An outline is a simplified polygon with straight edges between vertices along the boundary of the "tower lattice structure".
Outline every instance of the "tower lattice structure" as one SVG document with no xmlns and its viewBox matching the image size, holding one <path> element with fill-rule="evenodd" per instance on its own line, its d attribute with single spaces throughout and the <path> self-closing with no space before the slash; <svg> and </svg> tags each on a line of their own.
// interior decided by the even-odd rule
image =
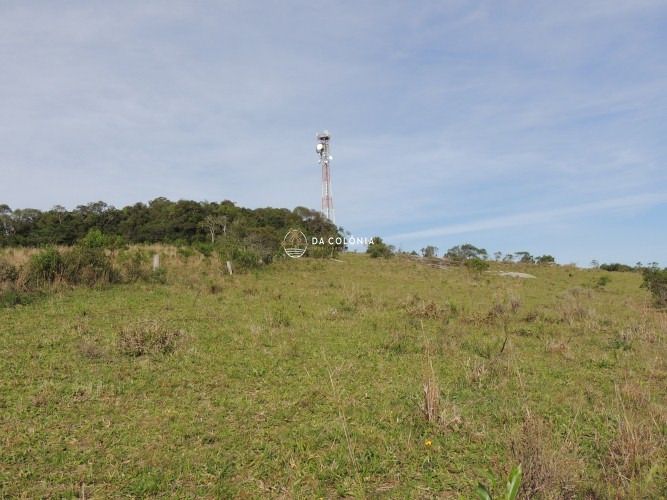
<svg viewBox="0 0 667 500">
<path fill-rule="evenodd" d="M 322 173 L 322 186 L 321 211 L 322 215 L 335 224 L 335 217 L 333 203 L 333 199 L 331 187 L 331 179 L 330 162 L 332 159 L 330 152 L 330 132 L 326 131 L 317 134 L 317 140 L 316 151 L 319 156 L 319 161 Z"/>
</svg>

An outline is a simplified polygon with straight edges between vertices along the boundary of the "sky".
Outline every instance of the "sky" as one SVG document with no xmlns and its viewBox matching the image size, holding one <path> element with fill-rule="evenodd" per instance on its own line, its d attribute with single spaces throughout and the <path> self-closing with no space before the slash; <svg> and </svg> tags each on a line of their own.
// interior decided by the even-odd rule
<svg viewBox="0 0 667 500">
<path fill-rule="evenodd" d="M 98 199 L 119 207 L 160 197 L 215 201 L 228 199 L 246 207 L 320 207 L 320 172 L 315 151 L 315 133 L 326 128 L 331 133 L 332 179 L 336 222 L 357 238 L 378 235 L 405 251 L 433 245 L 442 251 L 467 241 L 491 251 L 553 254 L 560 263 L 617 262 L 667 262 L 667 1 L 643 0 L 494 2 L 422 1 L 155 1 L 0 1 L 0 202 L 15 208 L 48 209 L 57 204 L 72 208 Z"/>
</svg>

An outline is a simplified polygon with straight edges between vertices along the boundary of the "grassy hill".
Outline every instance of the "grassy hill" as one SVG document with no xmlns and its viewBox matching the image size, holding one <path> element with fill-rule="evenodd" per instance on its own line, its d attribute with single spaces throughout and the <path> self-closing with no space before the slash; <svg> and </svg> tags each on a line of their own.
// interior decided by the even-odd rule
<svg viewBox="0 0 667 500">
<path fill-rule="evenodd" d="M 495 265 L 491 268 L 534 273 L 536 280 L 472 273 L 463 268 L 434 269 L 407 259 L 370 259 L 364 255 L 344 254 L 339 261 L 306 259 L 281 261 L 251 273 L 229 276 L 215 257 L 179 256 L 173 248 L 160 247 L 167 284 L 141 283 L 100 288 L 60 288 L 29 305 L 0 309 L 0 497 L 115 497 L 119 496 L 220 497 L 315 497 L 358 496 L 395 498 L 472 497 L 480 480 L 499 493 L 511 468 L 521 462 L 524 472 L 523 494 L 534 498 L 667 496 L 667 314 L 654 311 L 638 274 L 585 270 L 567 267 Z"/>
</svg>

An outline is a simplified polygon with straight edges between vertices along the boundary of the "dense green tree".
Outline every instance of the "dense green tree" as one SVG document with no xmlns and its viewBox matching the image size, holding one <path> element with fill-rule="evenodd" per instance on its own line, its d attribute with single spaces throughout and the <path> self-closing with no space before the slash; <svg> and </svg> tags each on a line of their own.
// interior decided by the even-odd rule
<svg viewBox="0 0 667 500">
<path fill-rule="evenodd" d="M 371 244 L 368 245 L 367 252 L 371 258 L 377 258 L 381 257 L 386 258 L 392 257 L 394 254 L 394 247 L 385 243 L 380 236 L 376 236 L 371 239 Z"/>
<path fill-rule="evenodd" d="M 529 252 L 525 251 L 518 251 L 520 252 L 515 252 L 515 255 L 520 263 L 528 263 L 530 264 L 535 263 L 535 259 Z"/>
<path fill-rule="evenodd" d="M 300 229 L 310 236 L 326 237 L 342 235 L 341 230 L 316 211 L 303 207 L 292 210 L 269 207 L 254 209 L 239 207 L 229 200 L 219 202 L 199 202 L 188 200 L 171 201 L 160 196 L 147 204 L 139 203 L 119 209 L 100 201 L 78 206 L 70 211 L 59 205 L 45 212 L 34 209 L 20 209 L 12 211 L 8 205 L 0 205 L 0 246 L 40 246 L 57 244 L 71 245 L 85 237 L 93 229 L 98 230 L 111 240 L 118 242 L 137 243 L 165 242 L 170 243 L 191 243 L 212 240 L 210 233 L 200 230 L 207 220 L 216 222 L 216 234 L 222 234 L 237 246 L 265 260 L 278 251 L 282 238 L 291 227 Z"/>
<path fill-rule="evenodd" d="M 457 263 L 461 263 L 469 259 L 477 258 L 485 261 L 488 257 L 487 249 L 479 248 L 469 243 L 455 246 L 451 248 L 446 252 L 445 257 L 451 261 Z"/>
<path fill-rule="evenodd" d="M 421 252 L 422 256 L 428 258 L 437 256 L 438 248 L 434 246 L 430 245 L 427 246 L 421 249 Z"/>
<path fill-rule="evenodd" d="M 612 272 L 629 272 L 634 271 L 634 268 L 625 264 L 617 263 L 612 263 L 608 264 L 604 263 L 599 266 L 600 269 Z"/>
</svg>

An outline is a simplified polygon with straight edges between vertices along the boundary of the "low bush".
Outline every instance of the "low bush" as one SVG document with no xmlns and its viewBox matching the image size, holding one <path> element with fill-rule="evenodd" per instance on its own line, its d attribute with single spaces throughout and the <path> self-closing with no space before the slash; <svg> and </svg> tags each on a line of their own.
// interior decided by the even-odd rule
<svg viewBox="0 0 667 500">
<path fill-rule="evenodd" d="M 656 306 L 661 307 L 667 307 L 667 268 L 661 270 L 653 268 L 648 268 L 643 271 L 643 282 L 642 286 L 650 291 L 653 297 Z"/>
<path fill-rule="evenodd" d="M 17 267 L 10 263 L 4 260 L 0 260 L 0 283 L 5 282 L 11 282 L 9 283 L 15 282 L 18 277 L 18 271 Z"/>
<path fill-rule="evenodd" d="M 116 282 L 120 279 L 118 273 L 113 267 L 110 259 L 106 254 L 104 248 L 97 246 L 89 246 L 79 245 L 64 252 L 62 256 L 63 270 L 63 276 L 66 281 L 72 284 L 81 284 L 89 286 Z"/>
<path fill-rule="evenodd" d="M 612 263 L 608 264 L 601 264 L 599 267 L 600 269 L 612 272 L 631 272 L 635 270 L 633 267 L 624 264 L 616 263 Z"/>
<path fill-rule="evenodd" d="M 9 307 L 13 307 L 19 305 L 26 305 L 33 301 L 33 296 L 27 293 L 19 291 L 13 288 L 9 288 L 4 290 L 0 289 L 0 308 Z"/>
<path fill-rule="evenodd" d="M 118 257 L 118 263 L 119 263 L 123 281 L 130 282 L 135 282 L 139 280 L 145 280 L 149 278 L 151 274 L 150 263 L 150 257 L 148 252 L 147 252 L 137 248 L 121 252 Z"/>
<path fill-rule="evenodd" d="M 482 259 L 478 258 L 472 258 L 466 260 L 464 264 L 467 269 L 472 272 L 479 274 L 489 269 L 490 266 L 488 262 Z"/>
<path fill-rule="evenodd" d="M 41 285 L 47 283 L 52 283 L 58 277 L 62 275 L 63 271 L 63 260 L 62 256 L 58 250 L 52 247 L 49 247 L 32 256 L 28 264 L 29 276 L 30 281 L 37 285 Z"/>
<path fill-rule="evenodd" d="M 394 248 L 392 245 L 388 245 L 379 237 L 377 236 L 372 238 L 372 243 L 368 245 L 367 252 L 371 258 L 391 258 L 394 254 Z"/>
<path fill-rule="evenodd" d="M 597 281 L 595 286 L 598 288 L 603 288 L 608 284 L 610 283 L 611 279 L 609 276 L 604 275 L 599 277 Z"/>
<path fill-rule="evenodd" d="M 214 250 L 214 245 L 210 243 L 200 242 L 194 242 L 192 246 L 194 250 L 198 251 L 200 253 L 204 256 L 206 257 L 210 257 Z"/>
<path fill-rule="evenodd" d="M 254 268 L 259 266 L 262 261 L 258 254 L 250 250 L 239 249 L 234 252 L 232 260 L 236 266 L 237 270 L 246 270 Z"/>
<path fill-rule="evenodd" d="M 226 261 L 232 261 L 235 271 L 243 271 L 255 268 L 259 266 L 264 262 L 256 252 L 232 241 L 229 241 L 218 248 L 218 254 L 220 259 L 223 263 Z"/>
<path fill-rule="evenodd" d="M 107 247 L 109 243 L 109 239 L 103 234 L 101 230 L 94 228 L 95 229 L 90 229 L 88 233 L 82 238 L 78 242 L 79 246 L 87 248 L 103 248 Z"/>
</svg>

